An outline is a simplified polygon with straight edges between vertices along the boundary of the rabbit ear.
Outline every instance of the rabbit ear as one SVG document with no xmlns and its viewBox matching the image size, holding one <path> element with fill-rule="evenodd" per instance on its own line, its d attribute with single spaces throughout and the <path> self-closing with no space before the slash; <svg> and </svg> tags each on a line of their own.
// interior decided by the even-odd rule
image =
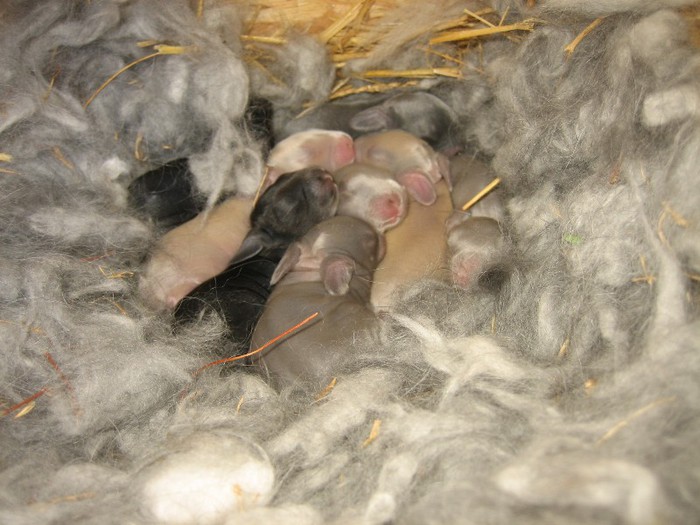
<svg viewBox="0 0 700 525">
<path fill-rule="evenodd" d="M 295 242 L 290 245 L 275 269 L 270 281 L 273 286 L 278 283 L 298 262 L 301 256 L 301 248 L 298 242 Z"/>
<path fill-rule="evenodd" d="M 379 242 L 377 252 L 377 263 L 382 261 L 386 255 L 387 248 L 387 244 L 385 235 L 380 233 L 378 237 Z"/>
<path fill-rule="evenodd" d="M 269 242 L 267 235 L 259 232 L 250 232 L 244 239 L 240 247 L 228 265 L 232 266 L 248 260 L 259 254 Z"/>
<path fill-rule="evenodd" d="M 280 176 L 284 174 L 284 173 L 281 169 L 276 167 L 268 166 L 265 176 L 265 180 L 262 186 L 261 191 L 262 192 L 268 188 L 277 181 Z"/>
<path fill-rule="evenodd" d="M 352 258 L 342 255 L 333 255 L 325 258 L 321 265 L 321 274 L 322 280 L 327 291 L 332 295 L 343 295 L 347 293 L 349 289 L 349 284 L 355 271 L 355 262 Z"/>
<path fill-rule="evenodd" d="M 359 132 L 371 132 L 390 128 L 392 125 L 392 120 L 386 110 L 380 106 L 375 106 L 361 111 L 352 117 L 349 124 L 352 129 Z"/>
<path fill-rule="evenodd" d="M 404 173 L 399 174 L 396 178 L 407 190 L 410 195 L 419 203 L 425 205 L 432 205 L 437 199 L 437 193 L 432 183 L 424 173 L 416 171 L 409 171 Z"/>
<path fill-rule="evenodd" d="M 449 158 L 445 155 L 441 153 L 436 153 L 436 160 L 438 167 L 439 172 L 442 177 L 445 181 L 449 190 L 452 190 L 453 185 L 450 176 L 450 162 Z"/>
</svg>

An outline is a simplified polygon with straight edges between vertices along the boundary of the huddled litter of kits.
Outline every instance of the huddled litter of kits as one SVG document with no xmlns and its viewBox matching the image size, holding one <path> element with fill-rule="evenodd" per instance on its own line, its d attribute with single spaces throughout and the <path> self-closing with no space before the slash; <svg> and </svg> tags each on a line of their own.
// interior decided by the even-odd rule
<svg viewBox="0 0 700 525">
<path fill-rule="evenodd" d="M 350 341 L 351 359 L 339 359 L 329 384 L 277 386 L 248 368 L 202 368 L 218 357 L 227 327 L 213 316 L 174 331 L 171 314 L 151 308 L 139 293 L 138 280 L 162 231 L 130 207 L 127 188 L 140 174 L 172 160 L 188 157 L 196 188 L 209 210 L 225 196 L 254 197 L 264 169 L 266 147 L 243 118 L 251 99 L 270 100 L 279 137 L 287 135 L 306 102 L 319 103 L 330 95 L 336 67 L 314 35 L 289 34 L 283 46 L 269 46 L 270 70 L 245 60 L 241 29 L 255 7 L 230 0 L 203 2 L 202 16 L 185 0 L 11 1 L 0 7 L 0 344 L 0 523 L 423 524 L 430 523 L 609 524 L 685 524 L 700 521 L 700 225 L 700 57 L 692 23 L 698 12 L 690 0 L 494 1 L 490 5 L 508 19 L 529 16 L 538 20 L 535 29 L 519 38 L 488 37 L 463 65 L 461 77 L 418 86 L 445 104 L 428 100 L 452 130 L 435 147 L 465 147 L 499 179 L 497 216 L 475 210 L 471 216 L 498 222 L 496 271 L 464 288 L 430 275 L 396 290 L 376 336 Z M 436 25 L 466 8 L 475 13 L 485 2 L 443 0 L 429 4 L 407 0 L 395 16 L 401 19 L 372 57 L 345 66 L 350 70 L 376 66 L 410 68 L 420 45 L 405 49 L 429 9 Z M 599 16 L 600 21 L 571 52 L 565 49 Z M 359 122 L 369 126 L 387 115 L 371 110 Z M 431 181 L 446 187 L 449 173 Z"/>
</svg>

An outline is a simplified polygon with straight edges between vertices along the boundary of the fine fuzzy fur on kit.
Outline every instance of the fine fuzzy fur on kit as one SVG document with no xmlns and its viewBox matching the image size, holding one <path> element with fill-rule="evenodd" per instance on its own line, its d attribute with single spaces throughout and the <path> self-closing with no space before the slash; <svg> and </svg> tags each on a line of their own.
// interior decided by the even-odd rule
<svg viewBox="0 0 700 525">
<path fill-rule="evenodd" d="M 261 194 L 250 215 L 250 230 L 226 270 L 197 287 L 179 302 L 174 312 L 177 320 L 186 323 L 196 322 L 205 315 L 213 313 L 224 319 L 230 330 L 229 336 L 234 348 L 221 349 L 232 354 L 245 354 L 253 331 L 272 289 L 271 277 L 290 244 L 299 239 L 316 224 L 335 215 L 338 205 L 338 189 L 329 172 L 314 167 L 283 174 Z"/>
<path fill-rule="evenodd" d="M 262 174 L 261 148 L 241 122 L 248 98 L 261 95 L 291 115 L 329 95 L 334 68 L 320 43 L 298 34 L 273 52 L 283 58 L 273 75 L 243 60 L 242 12 L 234 2 L 205 2 L 201 19 L 185 1 L 13 2 L 3 5 L 0 62 L 0 330 L 0 523 L 152 523 L 157 517 L 180 523 L 356 523 L 686 524 L 700 519 L 700 381 L 700 194 L 696 189 L 700 158 L 700 51 L 692 45 L 682 0 L 586 2 L 562 0 L 493 3 L 509 20 L 528 15 L 544 22 L 517 38 L 490 37 L 464 59 L 463 77 L 430 88 L 457 113 L 460 142 L 479 152 L 502 181 L 499 187 L 507 216 L 502 225 L 512 247 L 508 276 L 498 289 L 463 290 L 429 279 L 401 290 L 379 340 L 322 391 L 276 390 L 244 366 L 223 378 L 213 369 L 195 372 L 214 359 L 225 340 L 223 325 L 212 319 L 173 335 L 168 314 L 153 314 L 138 300 L 136 285 L 140 264 L 154 242 L 155 231 L 126 205 L 127 184 L 156 164 L 189 155 L 198 188 L 213 204 L 224 191 L 253 195 Z M 400 48 L 414 38 L 398 23 L 378 54 L 346 66 L 356 71 L 392 61 L 400 67 L 425 51 Z M 430 11 L 436 25 L 466 7 L 475 13 L 481 3 L 448 1 L 432 4 L 407 2 L 391 20 L 413 20 L 407 31 L 426 21 L 415 14 Z M 116 78 L 84 109 L 85 102 L 112 73 L 154 50 L 137 46 L 140 41 L 183 46 L 187 52 L 150 58 Z M 564 50 L 597 16 L 605 16 L 570 53 Z M 183 512 L 163 514 L 175 490 Z"/>
</svg>

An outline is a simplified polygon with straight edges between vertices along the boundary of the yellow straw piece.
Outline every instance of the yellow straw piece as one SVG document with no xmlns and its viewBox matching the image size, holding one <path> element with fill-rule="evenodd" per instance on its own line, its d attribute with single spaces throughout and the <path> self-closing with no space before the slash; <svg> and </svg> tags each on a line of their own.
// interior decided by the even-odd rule
<svg viewBox="0 0 700 525">
<path fill-rule="evenodd" d="M 392 82 L 384 84 L 374 84 L 352 88 L 352 87 L 340 90 L 328 97 L 332 100 L 360 93 L 376 93 L 388 91 L 404 87 L 416 86 L 416 81 L 408 81 L 406 82 Z"/>
<path fill-rule="evenodd" d="M 366 438 L 362 444 L 362 447 L 366 447 L 370 444 L 378 437 L 382 422 L 382 419 L 375 419 L 371 428 L 369 436 Z"/>
<path fill-rule="evenodd" d="M 602 22 L 603 18 L 597 18 L 590 24 L 571 42 L 563 49 L 567 52 L 567 56 L 570 56 L 581 41 L 594 29 Z"/>
<path fill-rule="evenodd" d="M 241 40 L 246 42 L 250 42 L 266 44 L 283 45 L 287 43 L 286 39 L 277 37 L 262 36 L 248 35 L 242 35 Z"/>
<path fill-rule="evenodd" d="M 461 78 L 461 72 L 459 68 L 426 68 L 410 70 L 373 70 L 367 71 L 361 74 L 361 78 L 393 78 L 397 77 L 402 78 L 431 78 L 437 76 L 441 76 L 453 78 Z"/>
<path fill-rule="evenodd" d="M 364 11 L 363 9 L 366 3 L 374 0 L 361 0 L 351 8 L 346 14 L 331 25 L 319 35 L 319 39 L 324 43 L 326 43 L 343 29 L 355 20 L 360 13 Z"/>
<path fill-rule="evenodd" d="M 185 46 L 169 45 L 163 44 L 159 44 L 152 47 L 160 54 L 165 55 L 175 55 L 184 54 L 191 50 L 191 47 Z"/>
<path fill-rule="evenodd" d="M 36 406 L 36 401 L 31 401 L 31 402 L 23 407 L 13 418 L 18 419 L 26 415 L 33 410 Z"/>
<path fill-rule="evenodd" d="M 443 35 L 432 38 L 429 42 L 432 45 L 439 43 L 452 42 L 466 40 L 501 33 L 516 31 L 530 31 L 534 29 L 534 22 L 529 20 L 517 23 L 503 26 L 498 26 L 485 28 L 471 29 L 449 32 Z"/>
<path fill-rule="evenodd" d="M 485 196 L 489 193 L 502 181 L 497 177 L 470 200 L 466 204 L 462 206 L 461 211 L 465 212 L 469 209 Z"/>
</svg>

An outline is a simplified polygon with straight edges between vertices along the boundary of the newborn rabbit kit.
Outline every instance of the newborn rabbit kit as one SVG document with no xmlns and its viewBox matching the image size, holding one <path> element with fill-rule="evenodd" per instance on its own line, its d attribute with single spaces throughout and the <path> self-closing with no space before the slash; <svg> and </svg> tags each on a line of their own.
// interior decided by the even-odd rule
<svg viewBox="0 0 700 525">
<path fill-rule="evenodd" d="M 462 523 L 686 524 L 700 521 L 700 454 L 700 204 L 700 9 L 690 0 L 575 2 L 571 0 L 473 1 L 355 0 L 294 2 L 247 0 L 131 0 L 9 2 L 0 7 L 3 41 L 0 72 L 0 181 L 3 197 L 0 263 L 0 427 L 0 523 L 297 523 L 301 524 Z M 232 332 L 225 316 L 206 313 L 180 324 L 174 306 L 193 290 L 231 268 L 251 228 L 250 211 L 284 173 L 322 169 L 321 185 L 336 201 L 275 253 L 271 293 L 246 358 L 228 362 Z M 181 180 L 150 186 L 142 176 L 174 165 Z M 465 203 L 492 181 L 492 190 L 464 210 Z M 283 227 L 299 214 L 278 216 Z"/>
</svg>

